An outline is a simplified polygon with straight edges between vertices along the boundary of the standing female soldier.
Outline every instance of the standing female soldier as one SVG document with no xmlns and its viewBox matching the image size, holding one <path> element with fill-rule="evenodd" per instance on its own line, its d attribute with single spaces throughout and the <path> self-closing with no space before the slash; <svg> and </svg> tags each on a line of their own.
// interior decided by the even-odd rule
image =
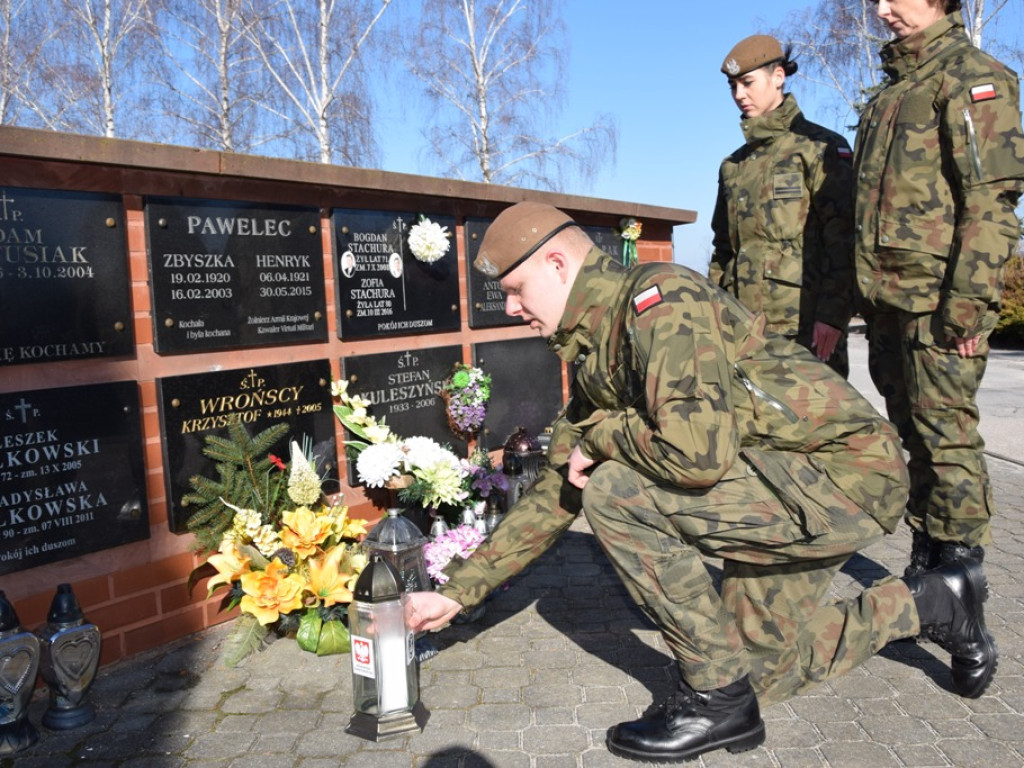
<svg viewBox="0 0 1024 768">
<path fill-rule="evenodd" d="M 741 126 L 747 143 L 724 160 L 720 170 L 718 198 L 712 222 L 714 247 L 709 273 L 711 279 L 753 311 L 766 314 L 768 329 L 794 339 L 846 377 L 849 371 L 844 334 L 852 312 L 853 190 L 850 147 L 843 137 L 805 119 L 793 96 L 783 92 L 786 78 L 798 69 L 773 36 L 755 35 L 738 43 L 721 65 L 742 115 Z"/>
<path fill-rule="evenodd" d="M 856 283 L 868 332 L 870 372 L 909 455 L 911 485 L 907 519 L 914 535 L 908 575 L 947 561 L 969 557 L 980 561 L 991 538 L 989 522 L 994 511 L 975 398 L 986 368 L 989 336 L 998 318 L 1005 265 L 1021 235 L 1014 211 L 1024 187 L 1024 148 L 1017 76 L 1011 69 L 974 47 L 965 32 L 958 0 L 877 0 L 877 15 L 896 36 L 880 52 L 888 83 L 862 111 L 857 138 Z"/>
</svg>

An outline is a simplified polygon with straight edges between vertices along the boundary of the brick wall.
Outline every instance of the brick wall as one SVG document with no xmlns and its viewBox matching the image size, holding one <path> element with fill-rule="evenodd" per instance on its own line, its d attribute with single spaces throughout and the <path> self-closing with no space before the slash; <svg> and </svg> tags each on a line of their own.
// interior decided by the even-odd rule
<svg viewBox="0 0 1024 768">
<path fill-rule="evenodd" d="M 468 326 L 463 221 L 466 217 L 492 218 L 506 206 L 522 199 L 540 199 L 569 212 L 582 225 L 615 226 L 623 215 L 643 220 L 643 239 L 637 244 L 640 261 L 672 261 L 671 227 L 695 220 L 691 211 L 382 172 L 0 127 L 0 183 L 7 186 L 103 192 L 121 195 L 125 210 L 136 349 L 131 359 L 93 359 L 2 367 L 0 393 L 132 379 L 140 388 L 150 539 L 2 576 L 0 584 L 27 629 L 43 622 L 57 584 L 70 582 L 88 618 L 100 628 L 103 638 L 102 664 L 112 662 L 233 617 L 218 612 L 219 597 L 207 602 L 205 580 L 188 595 L 187 578 L 199 561 L 191 552 L 191 536 L 171 533 L 169 527 L 155 380 L 159 377 L 329 358 L 335 378 L 340 357 L 395 351 L 397 345 L 411 350 L 459 344 L 466 362 L 470 362 L 470 344 L 534 336 L 528 328 L 508 327 L 472 330 Z M 143 200 L 148 195 L 316 206 L 321 212 L 329 337 L 328 342 L 167 356 L 154 353 Z M 462 326 L 459 331 L 344 342 L 337 338 L 331 208 L 421 210 L 456 216 Z M 361 491 L 348 484 L 341 462 L 341 489 L 353 515 L 373 520 L 380 515 Z M 338 446 L 343 446 L 341 426 L 336 424 Z"/>
</svg>

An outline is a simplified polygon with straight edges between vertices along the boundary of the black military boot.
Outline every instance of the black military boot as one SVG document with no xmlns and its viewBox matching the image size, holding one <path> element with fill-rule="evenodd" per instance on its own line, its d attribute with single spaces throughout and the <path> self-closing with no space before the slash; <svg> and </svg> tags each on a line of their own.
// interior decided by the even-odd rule
<svg viewBox="0 0 1024 768">
<path fill-rule="evenodd" d="M 959 542 L 935 542 L 935 561 L 932 567 L 942 564 L 947 564 L 967 558 L 977 561 L 979 564 L 983 563 L 985 553 L 984 548 L 980 545 L 971 547 Z"/>
<path fill-rule="evenodd" d="M 606 740 L 610 752 L 623 757 L 648 762 L 678 762 L 695 758 L 703 753 L 722 748 L 734 753 L 753 749 L 765 741 L 765 727 L 760 715 L 758 703 L 748 678 L 744 677 L 725 687 L 705 692 L 695 691 L 684 683 L 665 703 L 652 708 L 639 720 L 621 723 L 609 729 Z"/>
<path fill-rule="evenodd" d="M 983 694 L 996 672 L 998 654 L 993 638 L 987 630 L 984 619 L 983 604 L 988 595 L 988 586 L 979 563 L 965 558 L 904 580 L 914 598 L 919 616 L 922 632 L 951 654 L 952 687 L 959 695 L 969 698 L 977 698 Z"/>
<path fill-rule="evenodd" d="M 904 572 L 904 578 L 915 576 L 938 565 L 936 544 L 925 531 L 912 530 L 912 545 L 909 563 Z"/>
</svg>

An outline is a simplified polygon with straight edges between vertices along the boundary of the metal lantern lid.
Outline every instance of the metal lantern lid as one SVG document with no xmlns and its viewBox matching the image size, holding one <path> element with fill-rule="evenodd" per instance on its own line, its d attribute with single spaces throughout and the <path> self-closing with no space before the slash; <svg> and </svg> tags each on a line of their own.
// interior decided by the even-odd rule
<svg viewBox="0 0 1024 768">
<path fill-rule="evenodd" d="M 388 551 L 394 553 L 400 552 L 420 546 L 424 546 L 428 541 L 416 525 L 401 515 L 401 510 L 397 508 L 388 508 L 387 516 L 376 524 L 363 541 L 364 546 L 369 550 Z"/>
<path fill-rule="evenodd" d="M 518 426 L 514 432 L 508 437 L 504 445 L 504 451 L 507 453 L 517 453 L 521 454 L 540 450 L 541 446 L 539 440 L 528 432 L 524 426 Z"/>
<path fill-rule="evenodd" d="M 0 589 L 0 632 L 5 632 L 16 629 L 21 625 L 17 614 L 12 604 L 8 601 L 4 592 Z"/>
<path fill-rule="evenodd" d="M 379 554 L 373 554 L 357 580 L 353 593 L 355 601 L 366 603 L 377 603 L 399 599 L 403 591 L 403 586 L 400 576 L 393 566 Z"/>
</svg>

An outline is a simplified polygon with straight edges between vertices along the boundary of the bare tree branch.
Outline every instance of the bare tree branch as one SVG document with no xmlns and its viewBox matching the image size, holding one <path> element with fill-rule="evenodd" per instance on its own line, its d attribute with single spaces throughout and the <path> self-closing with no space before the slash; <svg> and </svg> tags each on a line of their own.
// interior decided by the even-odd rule
<svg viewBox="0 0 1024 768">
<path fill-rule="evenodd" d="M 147 49 L 141 43 L 151 23 L 151 7 L 155 0 L 60 0 L 58 14 L 64 22 L 45 47 L 39 73 L 39 87 L 32 89 L 28 106 L 49 127 L 59 130 L 99 134 L 108 137 L 119 136 L 117 115 L 120 103 L 131 98 L 134 85 L 132 78 Z"/>
<path fill-rule="evenodd" d="M 426 132 L 433 154 L 450 176 L 487 182 L 560 189 L 568 173 L 590 181 L 605 160 L 614 160 L 617 132 L 611 119 L 602 115 L 589 127 L 577 129 L 559 138 L 549 138 L 544 124 L 558 113 L 563 97 L 564 34 L 557 0 L 429 0 L 424 5 L 418 32 L 406 57 L 411 72 L 424 84 L 431 107 L 431 125 Z M 426 50 L 433 52 L 428 58 L 420 53 Z"/>
<path fill-rule="evenodd" d="M 310 137 L 315 148 L 303 149 L 304 156 L 326 162 L 340 161 L 350 165 L 370 165 L 377 158 L 371 119 L 373 106 L 362 65 L 362 56 L 372 34 L 392 0 L 350 0 L 339 5 L 335 0 L 277 0 L 266 13 L 259 8 L 260 3 L 250 1 L 250 39 L 283 104 L 271 110 L 288 122 L 297 141 Z"/>
<path fill-rule="evenodd" d="M 258 104 L 267 91 L 263 68 L 250 40 L 252 17 L 243 13 L 243 0 L 168 0 L 157 19 L 158 36 L 154 41 L 163 54 L 152 72 L 159 98 L 160 109 L 167 119 L 164 140 L 171 140 L 185 131 L 182 143 L 226 151 L 249 152 L 281 136 L 259 111 Z"/>
</svg>

